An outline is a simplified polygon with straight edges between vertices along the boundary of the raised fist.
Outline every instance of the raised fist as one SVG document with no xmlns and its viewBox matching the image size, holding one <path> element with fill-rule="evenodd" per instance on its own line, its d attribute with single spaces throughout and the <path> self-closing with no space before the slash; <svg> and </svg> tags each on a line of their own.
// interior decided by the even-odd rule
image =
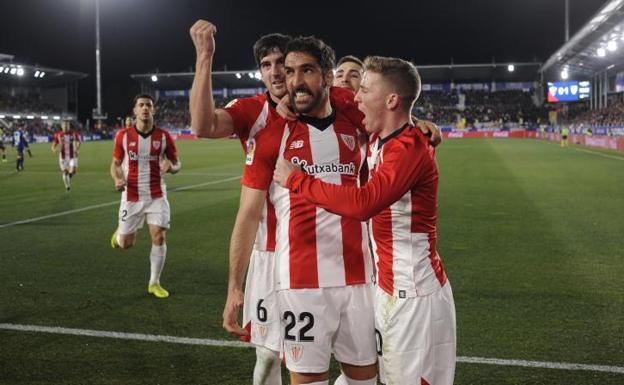
<svg viewBox="0 0 624 385">
<path fill-rule="evenodd" d="M 197 57 L 208 56 L 206 57 L 211 58 L 215 50 L 215 43 L 214 36 L 217 31 L 216 26 L 205 20 L 197 20 L 190 29 L 190 35 L 196 50 Z"/>
</svg>

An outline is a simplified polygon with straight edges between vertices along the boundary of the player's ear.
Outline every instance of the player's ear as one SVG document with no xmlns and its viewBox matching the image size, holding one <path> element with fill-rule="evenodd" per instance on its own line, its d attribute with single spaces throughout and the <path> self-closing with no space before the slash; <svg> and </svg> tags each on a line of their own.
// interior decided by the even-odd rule
<svg viewBox="0 0 624 385">
<path fill-rule="evenodd" d="M 331 86 L 333 85 L 334 75 L 333 70 L 331 69 L 327 71 L 326 71 L 323 76 L 324 77 L 325 85 Z"/>
<path fill-rule="evenodd" d="M 399 95 L 396 93 L 389 93 L 386 97 L 386 108 L 390 110 L 394 110 L 398 108 L 401 104 Z"/>
</svg>

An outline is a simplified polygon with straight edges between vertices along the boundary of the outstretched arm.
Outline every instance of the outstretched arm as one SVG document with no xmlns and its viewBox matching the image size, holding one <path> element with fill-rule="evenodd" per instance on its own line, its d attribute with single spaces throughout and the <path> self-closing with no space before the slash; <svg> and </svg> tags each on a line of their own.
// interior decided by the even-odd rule
<svg viewBox="0 0 624 385">
<path fill-rule="evenodd" d="M 215 109 L 212 91 L 212 65 L 215 48 L 214 36 L 216 33 L 216 27 L 210 22 L 203 20 L 199 20 L 190 28 L 190 34 L 196 50 L 196 64 L 195 73 L 190 96 L 189 108 L 191 117 L 191 124 L 193 133 L 199 137 L 214 138 L 220 138 L 230 136 L 233 132 L 233 123 L 232 119 L 228 113 L 222 110 Z"/>
</svg>

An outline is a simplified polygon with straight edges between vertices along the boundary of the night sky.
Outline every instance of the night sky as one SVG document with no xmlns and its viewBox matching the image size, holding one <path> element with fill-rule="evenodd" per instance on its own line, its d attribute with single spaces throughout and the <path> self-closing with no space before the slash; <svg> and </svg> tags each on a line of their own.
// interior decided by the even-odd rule
<svg viewBox="0 0 624 385">
<path fill-rule="evenodd" d="M 251 46 L 261 34 L 279 32 L 295 35 L 316 35 L 334 47 L 338 56 L 353 54 L 362 57 L 372 54 L 403 57 L 418 64 L 481 63 L 494 60 L 502 62 L 545 61 L 564 41 L 564 0 L 458 0 L 330 1 L 300 2 L 279 0 L 247 2 L 236 0 L 223 1 L 197 0 L 101 0 L 101 9 L 103 109 L 112 117 L 126 114 L 133 95 L 139 91 L 139 85 L 128 76 L 133 73 L 191 71 L 194 64 L 194 49 L 187 31 L 196 19 L 202 18 L 212 21 L 217 27 L 215 69 L 241 70 L 255 68 Z M 86 119 L 95 105 L 95 9 L 93 0 L 1 0 L 0 5 L 0 53 L 14 55 L 17 63 L 33 64 L 88 73 L 89 77 L 79 83 L 80 119 Z M 607 1 L 603 0 L 570 0 L 570 37 Z"/>
</svg>

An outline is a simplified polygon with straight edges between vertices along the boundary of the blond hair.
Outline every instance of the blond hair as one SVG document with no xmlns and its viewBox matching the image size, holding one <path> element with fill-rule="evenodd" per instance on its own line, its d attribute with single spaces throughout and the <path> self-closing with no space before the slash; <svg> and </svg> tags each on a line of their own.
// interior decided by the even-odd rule
<svg viewBox="0 0 624 385">
<path fill-rule="evenodd" d="M 398 93 L 405 110 L 410 110 L 413 104 L 419 97 L 421 90 L 421 78 L 415 66 L 409 62 L 398 58 L 377 56 L 368 56 L 364 62 L 364 67 L 365 71 L 369 71 L 380 74 L 387 84 L 391 87 L 394 92 Z"/>
</svg>

